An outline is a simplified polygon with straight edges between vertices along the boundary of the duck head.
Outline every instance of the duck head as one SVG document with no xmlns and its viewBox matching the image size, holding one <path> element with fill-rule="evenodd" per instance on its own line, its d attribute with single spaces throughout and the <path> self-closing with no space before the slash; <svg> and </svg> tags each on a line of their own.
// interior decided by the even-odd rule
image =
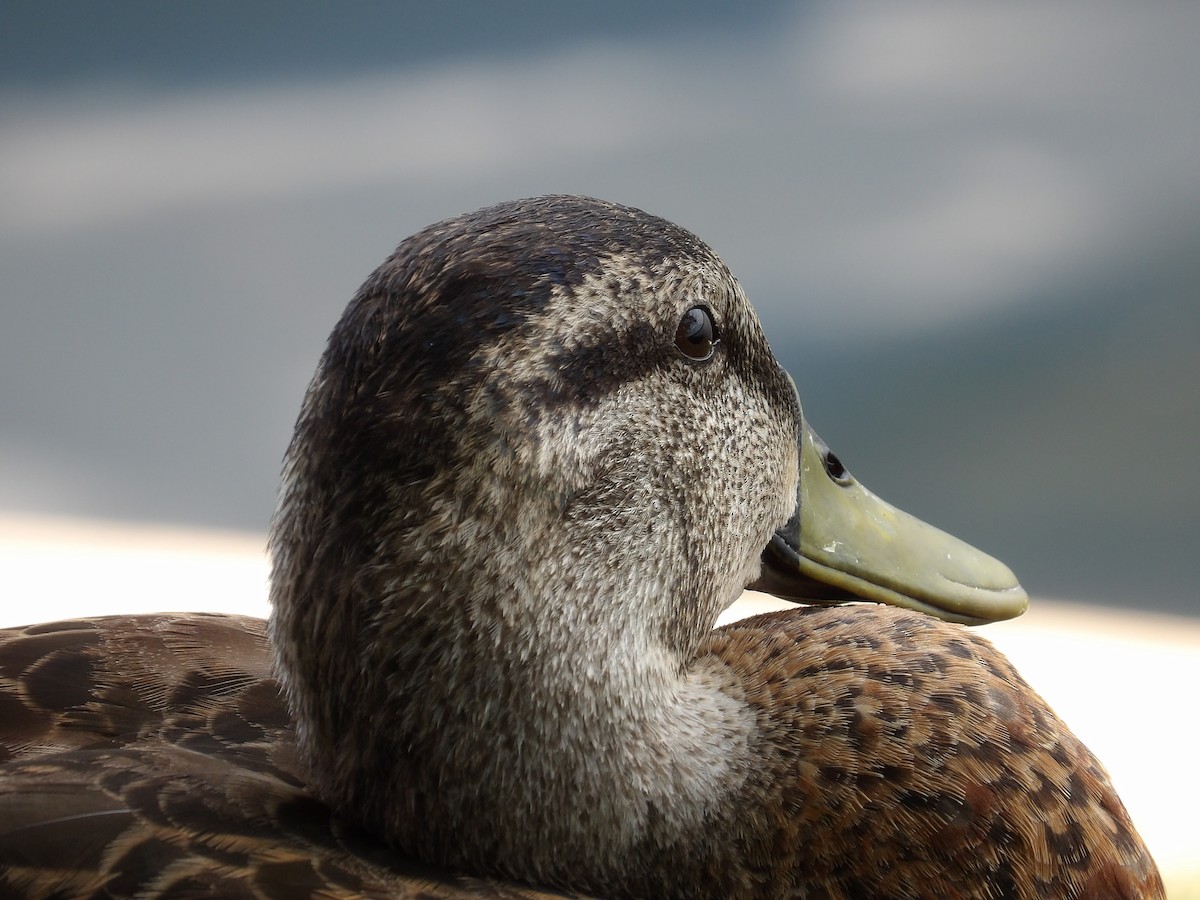
<svg viewBox="0 0 1200 900">
<path fill-rule="evenodd" d="M 719 614 L 749 584 L 798 600 L 833 602 L 858 598 L 906 606 L 965 623 L 1019 615 L 1026 597 L 1004 565 L 883 503 L 852 480 L 804 420 L 793 382 L 773 357 L 756 315 L 725 265 L 695 235 L 641 211 L 590 199 L 558 196 L 508 203 L 433 225 L 404 242 L 366 281 L 337 324 L 304 402 L 289 452 L 272 537 L 272 632 L 279 665 L 317 792 L 394 844 L 427 860 L 562 884 L 561 866 L 617 867 L 646 824 L 647 797 L 685 798 L 709 789 L 742 726 L 716 695 L 679 708 L 694 687 L 695 654 Z M 716 725 L 721 740 L 695 738 L 683 769 L 663 763 L 700 706 Z"/>
</svg>

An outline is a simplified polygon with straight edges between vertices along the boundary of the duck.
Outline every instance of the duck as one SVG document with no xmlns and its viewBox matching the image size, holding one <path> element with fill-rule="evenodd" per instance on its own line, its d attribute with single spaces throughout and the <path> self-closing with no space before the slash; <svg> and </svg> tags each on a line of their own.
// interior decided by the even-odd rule
<svg viewBox="0 0 1200 900">
<path fill-rule="evenodd" d="M 891 506 L 862 486 L 814 431 L 741 286 L 715 252 L 688 230 L 637 209 L 592 198 L 556 195 L 503 203 L 434 224 L 405 240 L 361 286 L 334 329 L 299 411 L 269 537 L 271 620 L 212 614 L 108 616 L 11 628 L 0 635 L 0 895 L 19 897 L 555 897 L 1038 898 L 1163 897 L 1160 875 L 1101 764 L 974 626 L 1021 614 L 1029 598 L 1005 564 Z M 798 604 L 714 629 L 717 617 L 749 586 Z"/>
</svg>

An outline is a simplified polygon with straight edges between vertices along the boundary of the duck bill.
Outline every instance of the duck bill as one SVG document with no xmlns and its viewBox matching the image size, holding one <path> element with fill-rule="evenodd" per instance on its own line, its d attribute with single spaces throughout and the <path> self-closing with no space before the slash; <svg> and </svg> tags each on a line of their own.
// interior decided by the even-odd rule
<svg viewBox="0 0 1200 900">
<path fill-rule="evenodd" d="M 871 493 L 836 464 L 823 441 L 804 422 L 800 444 L 800 473 L 796 511 L 789 522 L 776 532 L 763 554 L 763 575 L 749 587 L 802 603 L 831 603 L 868 600 L 924 612 L 944 620 L 974 625 L 1011 618 L 1025 612 L 1029 599 L 1009 568 L 998 560 L 896 508 Z"/>
</svg>

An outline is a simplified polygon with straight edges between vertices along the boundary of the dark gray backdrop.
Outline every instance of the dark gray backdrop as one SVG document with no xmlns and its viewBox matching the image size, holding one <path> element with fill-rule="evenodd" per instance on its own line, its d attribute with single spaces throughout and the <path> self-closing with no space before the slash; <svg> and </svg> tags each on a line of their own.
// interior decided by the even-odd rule
<svg viewBox="0 0 1200 900">
<path fill-rule="evenodd" d="M 510 197 L 560 191 L 588 193 L 640 206 L 689 226 L 717 248 L 745 284 L 819 431 L 874 491 L 1008 560 L 1032 593 L 1200 614 L 1195 583 L 1200 444 L 1200 229 L 1199 6 L 1144 7 L 1048 3 L 995 6 L 693 2 L 525 5 L 346 3 L 7 3 L 0 47 L 0 508 L 263 529 L 272 508 L 279 457 L 325 335 L 358 283 L 403 236 L 435 219 Z"/>
</svg>

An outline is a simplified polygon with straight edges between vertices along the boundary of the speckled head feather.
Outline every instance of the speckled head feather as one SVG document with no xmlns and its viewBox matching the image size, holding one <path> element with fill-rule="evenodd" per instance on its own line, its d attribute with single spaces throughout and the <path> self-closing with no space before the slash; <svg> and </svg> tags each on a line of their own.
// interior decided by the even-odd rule
<svg viewBox="0 0 1200 900">
<path fill-rule="evenodd" d="M 459 865 L 495 856 L 489 868 L 558 879 L 610 851 L 605 868 L 619 865 L 656 810 L 679 773 L 644 772 L 648 782 L 613 790 L 614 778 L 649 764 L 630 755 L 648 753 L 674 685 L 652 682 L 668 660 L 676 678 L 720 613 L 757 573 L 761 549 L 794 508 L 799 411 L 790 382 L 771 354 L 756 317 L 727 269 L 704 244 L 683 229 L 638 211 L 583 198 L 552 197 L 507 204 L 432 226 L 406 241 L 366 282 L 338 324 L 306 399 L 286 466 L 285 485 L 272 539 L 274 627 L 282 670 L 320 789 L 406 849 Z M 698 305 L 709 313 L 720 338 L 712 359 L 697 363 L 675 346 L 680 320 Z M 620 719 L 597 714 L 591 704 L 620 710 Z M 716 743 L 700 766 L 719 767 Z M 494 847 L 472 847 L 467 830 Z"/>
</svg>

